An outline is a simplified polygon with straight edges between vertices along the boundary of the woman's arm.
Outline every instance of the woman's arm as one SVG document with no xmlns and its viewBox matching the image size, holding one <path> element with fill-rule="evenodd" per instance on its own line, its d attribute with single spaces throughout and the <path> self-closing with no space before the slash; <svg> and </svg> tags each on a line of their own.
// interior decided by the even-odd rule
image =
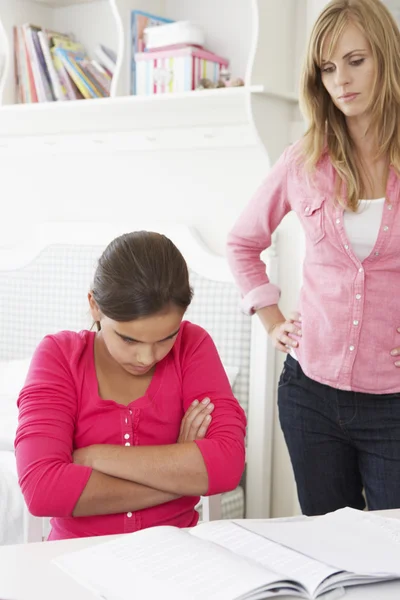
<svg viewBox="0 0 400 600">
<path fill-rule="evenodd" d="M 243 297 L 242 306 L 245 312 L 250 314 L 263 307 L 277 304 L 280 296 L 280 289 L 270 281 L 266 272 L 265 262 L 260 258 L 260 254 L 271 246 L 272 235 L 284 217 L 291 209 L 288 199 L 287 183 L 288 163 L 290 159 L 286 150 L 271 169 L 265 180 L 242 212 L 228 236 L 227 241 L 227 258 L 232 272 Z"/>
<path fill-rule="evenodd" d="M 72 464 L 74 424 L 78 401 L 72 375 L 65 355 L 72 357 L 76 349 L 72 340 L 63 340 L 63 351 L 54 337 L 49 336 L 44 339 L 38 347 L 33 357 L 27 379 L 19 397 L 19 424 L 15 443 L 17 464 L 20 485 L 29 510 L 33 515 L 61 517 L 116 513 L 136 510 L 167 502 L 178 496 L 126 481 L 121 481 L 93 471 L 88 467 Z"/>
<path fill-rule="evenodd" d="M 94 446 L 79 450 L 74 455 L 76 461 L 101 472 L 168 492 L 183 495 L 197 495 L 214 494 L 233 489 L 238 485 L 244 469 L 245 452 L 244 443 L 246 419 L 243 411 L 233 395 L 223 367 L 213 342 L 208 334 L 197 326 L 187 323 L 185 330 L 186 339 L 179 350 L 182 375 L 182 385 L 184 409 L 186 410 L 195 399 L 209 397 L 214 407 L 205 439 L 179 444 L 159 446 L 125 447 L 104 445 Z"/>
</svg>

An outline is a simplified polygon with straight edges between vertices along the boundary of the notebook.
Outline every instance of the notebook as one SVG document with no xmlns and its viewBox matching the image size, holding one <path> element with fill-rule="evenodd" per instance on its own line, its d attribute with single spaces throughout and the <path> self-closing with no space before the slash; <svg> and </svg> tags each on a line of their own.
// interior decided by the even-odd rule
<svg viewBox="0 0 400 600">
<path fill-rule="evenodd" d="M 258 600 L 280 596 L 313 599 L 321 598 L 332 599 L 341 596 L 345 586 L 395 579 L 400 576 L 400 565 L 394 559 L 390 564 L 391 571 L 376 571 L 365 568 L 363 573 L 353 573 L 322 562 L 288 547 L 290 541 L 286 532 L 284 545 L 268 538 L 269 532 L 264 530 L 259 533 L 258 529 L 262 522 L 249 520 L 228 521 L 224 520 L 203 523 L 189 530 L 184 530 L 167 526 L 154 527 L 131 534 L 124 535 L 117 539 L 60 556 L 54 559 L 55 564 L 84 586 L 105 600 L 161 599 L 166 600 Z M 308 520 L 295 523 L 274 523 L 275 535 L 279 537 L 279 530 L 288 530 L 293 526 L 302 526 L 319 521 Z M 340 527 L 333 521 L 331 534 L 336 540 L 340 540 Z M 393 550 L 389 542 L 387 550 L 391 554 Z M 358 544 L 365 546 L 365 540 L 361 539 Z M 342 554 L 340 550 L 337 555 L 339 561 Z"/>
</svg>

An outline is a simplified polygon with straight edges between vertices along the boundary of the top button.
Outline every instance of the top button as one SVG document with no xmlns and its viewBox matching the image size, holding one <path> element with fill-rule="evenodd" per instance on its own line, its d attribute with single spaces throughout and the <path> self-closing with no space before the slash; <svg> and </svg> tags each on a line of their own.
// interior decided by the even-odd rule
<svg viewBox="0 0 400 600">
<path fill-rule="evenodd" d="M 336 224 L 340 224 L 340 220 L 338 217 L 336 220 Z"/>
<path fill-rule="evenodd" d="M 305 212 L 309 212 L 310 210 L 310 206 L 306 206 L 305 208 Z"/>
<path fill-rule="evenodd" d="M 390 204 L 387 205 L 388 210 L 392 210 L 392 205 Z"/>
</svg>

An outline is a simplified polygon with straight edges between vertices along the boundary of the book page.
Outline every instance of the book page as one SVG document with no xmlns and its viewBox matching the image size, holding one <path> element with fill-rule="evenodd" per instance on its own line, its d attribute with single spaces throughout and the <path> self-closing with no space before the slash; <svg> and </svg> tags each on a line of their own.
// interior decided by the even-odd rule
<svg viewBox="0 0 400 600">
<path fill-rule="evenodd" d="M 239 555 L 253 560 L 260 564 L 281 574 L 282 578 L 290 578 L 300 582 L 307 591 L 310 596 L 314 595 L 321 582 L 337 572 L 337 570 L 320 562 L 253 533 L 244 528 L 238 523 L 220 520 L 203 523 L 189 531 L 190 535 L 209 540 L 226 548 Z"/>
<path fill-rule="evenodd" d="M 98 594 L 105 600 L 132 600 L 152 598 L 166 600 L 234 600 L 252 591 L 279 581 L 280 576 L 229 552 L 221 547 L 206 541 L 193 537 L 183 530 L 171 527 L 155 527 L 122 536 L 115 540 L 57 557 L 53 562 L 84 586 Z M 270 596 L 277 596 L 272 591 Z"/>
<path fill-rule="evenodd" d="M 290 523 L 274 523 L 273 521 L 241 522 L 243 527 L 260 535 L 342 570 L 352 572 L 358 575 L 368 575 L 385 577 L 392 576 L 400 577 L 400 520 L 385 518 L 371 513 L 348 508 L 344 508 L 317 518 Z"/>
</svg>

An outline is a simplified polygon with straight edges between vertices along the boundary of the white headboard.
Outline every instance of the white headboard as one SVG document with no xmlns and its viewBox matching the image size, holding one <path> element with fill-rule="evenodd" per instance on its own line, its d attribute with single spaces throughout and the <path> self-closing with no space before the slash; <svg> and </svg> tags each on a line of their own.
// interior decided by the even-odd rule
<svg viewBox="0 0 400 600">
<path fill-rule="evenodd" d="M 48 223 L 33 225 L 29 233 L 25 230 L 23 240 L 17 238 L 14 243 L 9 235 L 7 245 L 0 245 L 0 360 L 20 359 L 31 355 L 44 335 L 64 329 L 80 330 L 91 326 L 86 297 L 98 258 L 107 244 L 115 237 L 130 230 L 145 229 L 164 233 L 178 246 L 189 265 L 191 282 L 195 293 L 186 317 L 204 327 L 212 336 L 225 365 L 240 368 L 234 387 L 234 393 L 246 411 L 248 418 L 246 482 L 246 517 L 268 517 L 270 512 L 272 427 L 275 396 L 274 383 L 274 352 L 268 343 L 267 336 L 258 319 L 249 317 L 241 313 L 239 305 L 240 297 L 224 257 L 214 255 L 203 244 L 195 230 L 186 226 L 152 222 L 136 222 L 128 225 L 120 223 Z M 276 257 L 271 253 L 269 271 L 276 278 Z"/>
</svg>

